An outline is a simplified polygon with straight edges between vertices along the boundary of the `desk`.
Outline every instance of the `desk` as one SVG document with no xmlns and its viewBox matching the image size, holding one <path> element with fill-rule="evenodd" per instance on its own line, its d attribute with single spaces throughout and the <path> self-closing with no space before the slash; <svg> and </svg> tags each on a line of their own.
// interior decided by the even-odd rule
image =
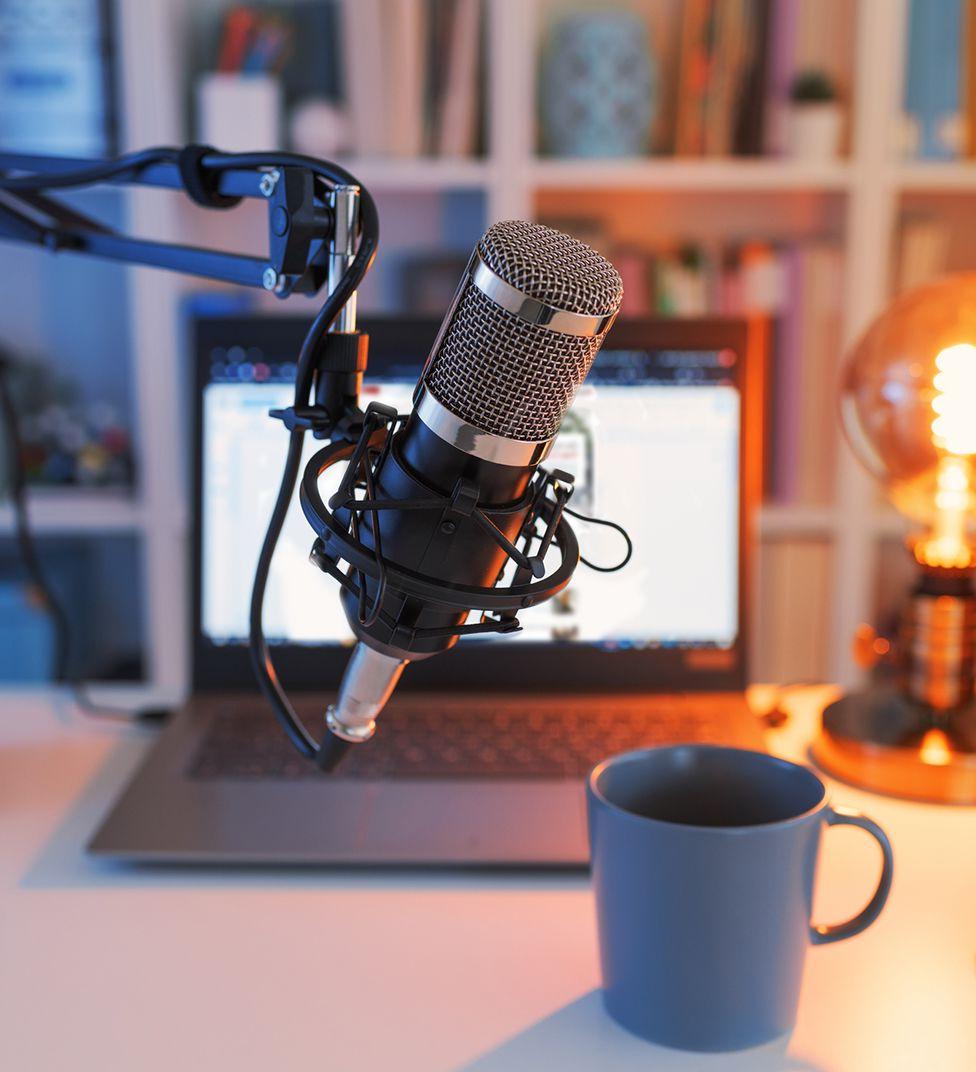
<svg viewBox="0 0 976 1072">
<path fill-rule="evenodd" d="M 0 695 L 0 1067 L 11 1072 L 295 1070 L 517 1072 L 521 1070 L 702 1070 L 706 1072 L 972 1072 L 976 1067 L 976 810 L 903 803 L 836 786 L 832 799 L 864 809 L 888 829 L 895 847 L 896 875 L 889 906 L 878 923 L 858 939 L 809 951 L 798 1026 L 792 1038 L 737 1055 L 708 1057 L 659 1049 L 634 1039 L 607 1018 L 600 1007 L 594 912 L 584 876 L 274 871 L 132 870 L 87 859 L 81 847 L 153 738 L 150 731 L 84 719 L 50 692 Z M 878 869 L 878 853 L 857 830 L 828 831 L 816 900 L 817 919 L 848 917 L 867 897 Z M 771 735 L 771 747 L 784 755 L 801 756 L 827 692 L 821 689 L 792 694 L 790 724 Z"/>
</svg>

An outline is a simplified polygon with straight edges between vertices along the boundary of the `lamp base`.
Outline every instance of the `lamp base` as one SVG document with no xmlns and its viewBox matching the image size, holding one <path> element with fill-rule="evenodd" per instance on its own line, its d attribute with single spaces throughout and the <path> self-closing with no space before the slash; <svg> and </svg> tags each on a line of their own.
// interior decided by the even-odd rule
<svg viewBox="0 0 976 1072">
<path fill-rule="evenodd" d="M 898 691 L 881 687 L 847 695 L 824 709 L 822 729 L 812 748 L 814 760 L 828 772 L 859 787 L 904 798 L 941 803 L 976 804 L 976 701 L 950 712 L 938 712 L 914 701 Z"/>
</svg>

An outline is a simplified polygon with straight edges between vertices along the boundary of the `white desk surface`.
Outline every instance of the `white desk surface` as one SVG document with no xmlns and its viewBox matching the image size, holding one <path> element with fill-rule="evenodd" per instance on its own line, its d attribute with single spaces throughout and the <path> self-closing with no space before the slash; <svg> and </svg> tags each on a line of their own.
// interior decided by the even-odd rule
<svg viewBox="0 0 976 1072">
<path fill-rule="evenodd" d="M 83 719 L 48 692 L 0 695 L 0 1068 L 6 1072 L 307 1069 L 400 1072 L 558 1070 L 729 1070 L 813 1072 L 973 1072 L 976 1068 L 976 810 L 907 804 L 837 786 L 832 799 L 861 808 L 885 825 L 895 846 L 896 874 L 887 912 L 863 937 L 810 951 L 797 1029 L 791 1039 L 735 1055 L 710 1057 L 659 1049 L 633 1038 L 609 1020 L 600 1003 L 593 904 L 584 876 L 188 870 L 135 871 L 86 859 L 82 846 L 152 738 L 151 732 Z M 816 899 L 817 918 L 848 916 L 861 906 L 875 880 L 879 854 L 860 831 L 837 829 L 827 832 Z M 825 690 L 793 694 L 791 724 L 770 738 L 774 751 L 801 756 Z"/>
</svg>

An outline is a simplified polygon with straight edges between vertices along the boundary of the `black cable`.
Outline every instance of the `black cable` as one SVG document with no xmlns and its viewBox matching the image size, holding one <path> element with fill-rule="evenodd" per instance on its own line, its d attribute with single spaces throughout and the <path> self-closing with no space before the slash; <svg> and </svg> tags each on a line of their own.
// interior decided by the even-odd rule
<svg viewBox="0 0 976 1072">
<path fill-rule="evenodd" d="M 282 727 L 296 749 L 307 758 L 316 758 L 323 770 L 332 769 L 346 751 L 344 742 L 328 731 L 320 744 L 311 736 L 292 706 L 278 678 L 263 627 L 263 605 L 270 566 L 293 494 L 299 471 L 305 430 L 297 428 L 290 433 L 288 449 L 277 496 L 256 567 L 250 604 L 249 623 L 251 661 L 259 686 Z M 330 328 L 372 264 L 379 238 L 379 222 L 374 201 L 365 189 L 360 188 L 360 243 L 356 254 L 335 290 L 328 297 L 311 324 L 303 342 L 297 363 L 294 405 L 298 407 L 308 404 L 313 385 L 316 352 L 323 336 Z M 265 154 L 213 154 L 204 161 L 209 167 L 213 159 L 233 161 L 226 166 L 287 166 L 290 162 L 308 166 L 307 158 L 278 153 L 272 158 Z M 351 175 L 337 166 L 315 162 L 315 172 L 335 185 L 359 185 Z"/>
<path fill-rule="evenodd" d="M 17 176 L 0 175 L 0 189 L 11 190 L 63 189 L 91 185 L 132 174 L 151 164 L 162 163 L 177 163 L 178 151 L 170 148 L 158 147 L 136 152 L 71 171 L 51 173 L 35 173 Z"/>
<path fill-rule="evenodd" d="M 375 514 L 369 525 L 373 534 L 374 550 L 378 570 L 376 591 L 371 611 L 367 611 L 367 585 L 365 573 L 360 569 L 360 601 L 358 611 L 360 625 L 367 629 L 373 626 L 379 619 L 387 587 L 387 576 L 386 563 L 382 550 L 380 520 Z M 364 474 L 367 500 L 376 498 L 369 452 L 364 460 Z M 389 431 L 375 471 L 380 471 L 390 451 L 393 437 L 393 427 Z M 358 540 L 358 511 L 351 511 L 351 519 L 354 538 Z"/>
<path fill-rule="evenodd" d="M 360 239 L 357 252 L 336 287 L 312 321 L 302 345 L 297 364 L 294 401 L 296 407 L 308 404 L 314 381 L 316 351 L 324 334 L 328 331 L 372 264 L 379 241 L 379 218 L 372 196 L 349 172 L 335 164 L 292 153 L 223 153 L 215 151 L 204 156 L 200 166 L 213 171 L 254 168 L 303 167 L 331 186 L 351 185 L 360 188 Z M 292 430 L 277 497 L 264 539 L 254 577 L 249 614 L 250 653 L 258 684 L 292 743 L 306 758 L 319 757 L 319 765 L 330 770 L 345 751 L 336 737 L 328 733 L 321 747 L 304 727 L 278 679 L 263 628 L 263 603 L 271 563 L 294 490 L 301 461 L 304 429 Z M 68 173 L 0 177 L 0 190 L 38 190 L 84 186 L 137 173 L 140 168 L 159 162 L 178 163 L 179 150 L 164 147 L 146 150 Z"/>
<path fill-rule="evenodd" d="M 610 528 L 616 531 L 623 537 L 627 548 L 625 556 L 618 564 L 609 567 L 597 565 L 581 555 L 580 562 L 597 572 L 610 573 L 623 569 L 629 562 L 633 553 L 633 544 L 629 535 L 622 525 L 609 520 L 590 517 L 582 514 L 564 505 L 564 512 L 576 519 L 584 522 Z"/>
<path fill-rule="evenodd" d="M 258 684 L 282 727 L 296 749 L 307 758 L 315 758 L 320 746 L 303 725 L 280 683 L 263 629 L 263 603 L 271 563 L 293 494 L 299 471 L 305 430 L 297 427 L 290 434 L 287 454 L 277 496 L 256 566 L 250 603 L 249 622 L 250 655 Z M 295 406 L 306 405 L 310 395 L 314 370 L 314 356 L 321 338 L 337 317 L 345 302 L 343 283 L 347 282 L 355 264 L 355 259 L 336 290 L 327 300 L 311 324 L 301 347 L 296 376 Z M 372 261 L 371 254 L 365 261 L 366 269 Z M 357 258 L 363 252 L 364 235 Z"/>
</svg>

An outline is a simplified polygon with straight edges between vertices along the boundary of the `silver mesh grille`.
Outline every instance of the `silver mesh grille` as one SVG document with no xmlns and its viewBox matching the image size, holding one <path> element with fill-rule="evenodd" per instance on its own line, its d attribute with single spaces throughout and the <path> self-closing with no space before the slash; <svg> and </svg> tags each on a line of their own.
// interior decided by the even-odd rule
<svg viewBox="0 0 976 1072">
<path fill-rule="evenodd" d="M 622 282 L 615 268 L 597 252 L 578 240 L 546 226 L 523 221 L 504 221 L 491 226 L 480 240 L 478 248 L 482 258 L 495 274 L 524 294 L 564 311 L 593 316 L 616 313 L 622 297 Z"/>
<path fill-rule="evenodd" d="M 461 297 L 453 319 L 430 366 L 424 382 L 436 399 L 464 421 L 492 434 L 536 443 L 554 436 L 606 335 L 583 337 L 552 331 L 526 322 L 491 302 L 479 289 L 468 283 Z"/>
<path fill-rule="evenodd" d="M 452 318 L 427 369 L 424 382 L 433 397 L 462 420 L 496 436 L 538 443 L 554 436 L 607 333 L 589 337 L 573 335 L 532 324 L 494 303 L 466 277 Z M 618 273 L 603 257 L 579 241 L 550 228 L 531 223 L 510 221 L 493 225 L 478 242 L 480 255 L 494 273 L 524 294 L 562 311 L 591 316 L 615 315 L 622 297 L 622 284 Z"/>
</svg>

